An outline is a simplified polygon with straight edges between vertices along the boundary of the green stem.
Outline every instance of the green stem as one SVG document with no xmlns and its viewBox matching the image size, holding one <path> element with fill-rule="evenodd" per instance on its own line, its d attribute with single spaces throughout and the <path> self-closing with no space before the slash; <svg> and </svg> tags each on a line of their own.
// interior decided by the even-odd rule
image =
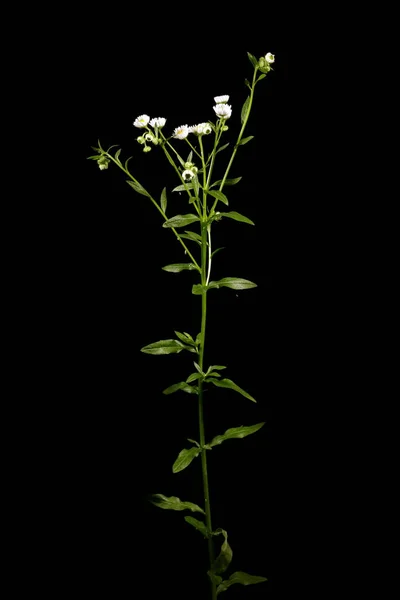
<svg viewBox="0 0 400 600">
<path fill-rule="evenodd" d="M 204 369 L 204 359 L 207 307 L 207 236 L 208 232 L 207 217 L 207 197 L 206 184 L 207 178 L 202 141 L 200 135 L 199 142 L 201 153 L 203 169 L 203 216 L 201 224 L 201 235 L 202 239 L 201 252 L 201 282 L 203 287 L 202 294 L 202 315 L 201 319 L 200 348 L 199 365 L 202 372 Z M 204 414 L 203 395 L 204 395 L 203 382 L 200 378 L 199 383 L 199 400 L 198 405 L 199 427 L 199 432 L 201 452 L 201 458 L 204 498 L 206 518 L 206 524 L 208 535 L 208 548 L 210 571 L 214 562 L 214 549 L 212 537 L 212 525 L 207 466 L 207 459 L 205 445 Z M 216 600 L 217 598 L 215 581 L 211 580 L 211 590 L 212 600 Z"/>
<path fill-rule="evenodd" d="M 183 247 L 185 251 L 198 271 L 201 272 L 201 269 L 197 262 L 178 233 L 175 228 L 169 228 L 172 230 L 176 237 Z M 120 162 L 107 152 L 103 153 L 110 158 L 129 178 L 137 184 L 139 183 L 126 168 L 124 168 Z M 150 199 L 160 213 L 163 217 L 166 222 L 168 218 L 164 212 L 152 196 L 147 192 Z"/>
<path fill-rule="evenodd" d="M 252 106 L 256 82 L 256 78 L 258 70 L 258 67 L 254 69 L 253 79 L 250 92 L 249 103 L 242 125 L 240 132 L 229 162 L 220 185 L 219 190 L 221 192 L 223 188 L 236 154 L 238 148 L 248 121 Z M 211 211 L 212 215 L 218 202 L 218 199 L 216 199 L 213 205 Z"/>
</svg>

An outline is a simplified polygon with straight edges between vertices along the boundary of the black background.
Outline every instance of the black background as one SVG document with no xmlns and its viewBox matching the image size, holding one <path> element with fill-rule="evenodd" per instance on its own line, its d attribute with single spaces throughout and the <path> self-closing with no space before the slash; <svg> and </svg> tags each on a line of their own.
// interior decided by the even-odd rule
<svg viewBox="0 0 400 600">
<path fill-rule="evenodd" d="M 212 278 L 241 277 L 257 282 L 258 288 L 240 292 L 224 289 L 209 293 L 205 364 L 227 364 L 226 375 L 258 399 L 256 405 L 230 390 L 210 390 L 205 399 L 207 440 L 233 426 L 267 422 L 254 437 L 226 442 L 208 454 L 213 526 L 227 529 L 234 558 L 230 569 L 266 576 L 269 582 L 247 588 L 235 585 L 227 592 L 231 598 L 283 598 L 290 578 L 286 570 L 298 540 L 292 528 L 294 494 L 302 496 L 292 471 L 295 460 L 291 434 L 298 401 L 294 392 L 301 376 L 296 357 L 300 344 L 295 324 L 300 303 L 292 301 L 301 277 L 296 255 L 298 207 L 293 192 L 293 168 L 291 152 L 291 107 L 289 89 L 289 54 L 284 28 L 264 25 L 260 34 L 237 16 L 235 29 L 219 29 L 218 20 L 193 20 L 190 41 L 183 22 L 154 23 L 126 20 L 111 6 L 105 14 L 98 14 L 77 28 L 72 61 L 63 56 L 60 94 L 68 100 L 62 159 L 65 173 L 57 182 L 59 201 L 43 208 L 48 226 L 33 260 L 39 265 L 31 288 L 33 329 L 42 336 L 43 352 L 33 343 L 25 349 L 36 353 L 31 379 L 42 386 L 43 401 L 32 410 L 36 420 L 42 417 L 44 433 L 26 470 L 33 474 L 34 493 L 41 515 L 39 527 L 51 564 L 55 589 L 127 597 L 146 589 L 145 597 L 206 598 L 208 593 L 206 545 L 200 534 L 184 522 L 182 513 L 159 510 L 147 501 L 150 493 L 161 493 L 202 504 L 200 460 L 175 476 L 170 467 L 188 438 L 198 438 L 196 400 L 185 393 L 163 396 L 162 389 L 185 378 L 192 370 L 193 355 L 148 356 L 139 349 L 150 342 L 173 337 L 174 329 L 196 335 L 200 326 L 200 298 L 191 294 L 191 285 L 197 281 L 192 273 L 171 274 L 161 270 L 163 265 L 184 260 L 181 249 L 148 199 L 133 192 L 116 166 L 102 172 L 88 157 L 99 139 L 103 147 L 120 144 L 123 159 L 131 155 L 130 170 L 157 199 L 166 185 L 169 215 L 190 212 L 183 197 L 170 191 L 179 183 L 157 147 L 145 155 L 135 140 L 140 131 L 131 124 L 142 113 L 167 117 L 166 133 L 181 125 L 214 120 L 213 97 L 229 93 L 233 111 L 225 141 L 235 141 L 240 125 L 240 111 L 248 92 L 243 80 L 253 75 L 247 51 L 258 57 L 272 51 L 277 56 L 273 71 L 258 84 L 246 134 L 256 138 L 239 150 L 229 176 L 244 178 L 229 190 L 230 208 L 251 217 L 256 227 L 225 219 L 214 227 L 214 247 L 226 246 L 215 258 Z M 230 151 L 224 151 L 216 168 L 216 178 L 222 172 Z M 183 149 L 186 142 L 175 140 L 177 150 Z"/>
</svg>

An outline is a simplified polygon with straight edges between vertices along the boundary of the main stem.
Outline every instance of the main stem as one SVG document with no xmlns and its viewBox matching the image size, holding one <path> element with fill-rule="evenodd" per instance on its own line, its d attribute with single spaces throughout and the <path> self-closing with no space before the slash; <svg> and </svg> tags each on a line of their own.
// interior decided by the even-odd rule
<svg viewBox="0 0 400 600">
<path fill-rule="evenodd" d="M 199 388 L 199 401 L 198 406 L 200 443 L 204 498 L 206 517 L 206 524 L 208 535 L 208 547 L 210 570 L 214 561 L 214 550 L 212 538 L 212 527 L 211 514 L 208 479 L 206 449 L 204 447 L 205 443 L 204 420 L 203 393 L 203 381 L 200 379 Z M 207 303 L 206 280 L 207 282 L 207 225 L 203 221 L 201 234 L 202 240 L 201 265 L 201 277 L 203 289 L 202 296 L 201 340 L 199 362 L 200 369 L 203 371 L 204 359 L 205 337 L 206 325 Z M 212 600 L 217 600 L 216 587 L 215 582 L 211 580 Z M 206 214 L 205 205 L 202 213 Z"/>
</svg>

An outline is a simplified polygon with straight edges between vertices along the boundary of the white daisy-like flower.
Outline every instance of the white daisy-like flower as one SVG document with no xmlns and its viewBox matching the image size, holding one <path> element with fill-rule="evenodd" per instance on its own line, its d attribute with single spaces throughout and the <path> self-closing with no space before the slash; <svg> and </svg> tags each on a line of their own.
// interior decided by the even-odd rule
<svg viewBox="0 0 400 600">
<path fill-rule="evenodd" d="M 229 101 L 229 95 L 222 95 L 224 96 L 220 96 L 214 97 L 215 104 L 226 103 Z"/>
<path fill-rule="evenodd" d="M 135 127 L 142 128 L 146 127 L 148 124 L 150 119 L 151 118 L 147 115 L 144 114 L 136 118 L 133 124 Z"/>
<path fill-rule="evenodd" d="M 231 106 L 227 104 L 221 103 L 215 105 L 213 108 L 217 116 L 222 119 L 226 119 L 230 118 L 232 111 Z"/>
<path fill-rule="evenodd" d="M 205 134 L 207 134 L 211 132 L 211 128 L 209 124 L 207 123 L 201 123 L 196 125 L 189 128 L 191 133 L 192 133 L 199 136 Z"/>
<path fill-rule="evenodd" d="M 182 177 L 185 182 L 190 181 L 194 178 L 195 174 L 195 172 L 194 171 L 190 169 L 183 170 Z"/>
<path fill-rule="evenodd" d="M 189 132 L 189 127 L 186 125 L 182 125 L 182 126 L 175 128 L 174 132 L 173 137 L 179 139 L 184 139 L 188 136 Z"/>
<path fill-rule="evenodd" d="M 269 63 L 271 64 L 272 63 L 275 61 L 275 55 L 274 55 L 271 53 L 267 53 L 265 56 L 265 60 Z"/>
<path fill-rule="evenodd" d="M 149 123 L 152 128 L 156 127 L 160 128 L 164 127 L 165 123 L 166 123 L 166 119 L 164 118 L 158 117 L 160 118 L 155 118 L 151 119 Z"/>
</svg>

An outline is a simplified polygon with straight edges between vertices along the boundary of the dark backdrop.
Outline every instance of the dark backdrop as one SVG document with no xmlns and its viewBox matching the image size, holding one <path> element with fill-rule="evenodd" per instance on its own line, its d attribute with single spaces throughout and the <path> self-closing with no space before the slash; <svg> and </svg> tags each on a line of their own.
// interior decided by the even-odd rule
<svg viewBox="0 0 400 600">
<path fill-rule="evenodd" d="M 179 125 L 214 120 L 214 95 L 229 94 L 233 112 L 225 139 L 234 143 L 240 126 L 240 111 L 248 92 L 243 80 L 252 76 L 247 50 L 258 57 L 272 51 L 276 56 L 274 71 L 258 84 L 246 135 L 255 135 L 254 140 L 240 148 L 229 176 L 244 179 L 229 191 L 230 207 L 254 220 L 256 227 L 225 220 L 215 226 L 214 246 L 226 246 L 214 259 L 213 279 L 234 275 L 255 281 L 259 287 L 246 291 L 216 290 L 209 293 L 206 364 L 227 364 L 226 374 L 257 398 L 257 405 L 230 390 L 210 390 L 205 401 L 207 440 L 231 427 L 266 421 L 263 430 L 243 440 L 228 441 L 208 454 L 213 526 L 227 529 L 233 552 L 232 568 L 268 577 L 269 582 L 247 588 L 235 585 L 227 592 L 231 598 L 284 598 L 288 577 L 286 566 L 297 540 L 290 527 L 295 484 L 291 475 L 290 421 L 298 399 L 293 394 L 299 374 L 294 357 L 299 345 L 295 329 L 294 283 L 296 199 L 292 196 L 289 64 L 285 35 L 272 22 L 261 34 L 240 35 L 240 16 L 234 29 L 219 34 L 215 20 L 207 25 L 194 19 L 191 40 L 179 20 L 165 28 L 159 23 L 126 22 L 113 7 L 77 28 L 74 59 L 63 63 L 68 74 L 63 89 L 70 111 L 65 128 L 67 155 L 62 166 L 75 182 L 73 193 L 63 189 L 63 177 L 58 182 L 61 199 L 46 215 L 52 221 L 43 249 L 48 293 L 45 300 L 48 375 L 44 392 L 55 400 L 40 406 L 44 420 L 51 420 L 38 470 L 37 496 L 46 520 L 43 536 L 52 556 L 55 588 L 108 597 L 145 597 L 206 598 L 208 593 L 206 547 L 201 535 L 183 521 L 183 513 L 159 510 L 147 501 L 150 493 L 171 495 L 202 504 L 200 460 L 175 476 L 170 468 L 188 438 L 197 438 L 196 398 L 180 392 L 164 397 L 161 390 L 191 373 L 193 355 L 150 356 L 140 352 L 141 346 L 173 335 L 173 330 L 199 332 L 201 298 L 190 293 L 196 278 L 192 273 L 171 274 L 161 270 L 162 265 L 185 260 L 180 248 L 149 201 L 131 190 L 116 166 L 102 172 L 88 157 L 99 139 L 103 147 L 120 144 L 123 157 L 133 156 L 129 168 L 157 199 L 167 185 L 169 215 L 188 212 L 184 197 L 170 191 L 178 183 L 158 148 L 144 155 L 135 139 L 140 132 L 131 125 L 139 114 L 167 117 L 166 133 Z M 221 171 L 228 153 L 218 155 Z M 196 27 L 204 28 L 196 42 Z M 174 141 L 178 151 L 186 143 Z"/>
</svg>

